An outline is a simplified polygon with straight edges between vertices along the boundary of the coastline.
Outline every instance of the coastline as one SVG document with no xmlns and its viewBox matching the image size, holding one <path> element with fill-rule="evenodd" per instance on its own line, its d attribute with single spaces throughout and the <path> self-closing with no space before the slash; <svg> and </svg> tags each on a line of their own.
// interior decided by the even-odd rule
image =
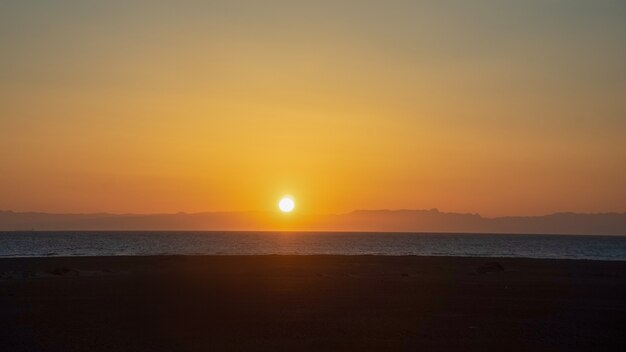
<svg viewBox="0 0 626 352">
<path fill-rule="evenodd" d="M 4 312 L 0 325 L 0 349 L 10 351 L 45 350 L 49 351 L 216 350 L 477 350 L 522 350 L 580 351 L 594 349 L 620 350 L 626 347 L 623 327 L 626 314 L 626 262 L 593 260 L 419 256 L 265 255 L 219 256 L 149 256 L 0 258 L 0 311 Z"/>
</svg>

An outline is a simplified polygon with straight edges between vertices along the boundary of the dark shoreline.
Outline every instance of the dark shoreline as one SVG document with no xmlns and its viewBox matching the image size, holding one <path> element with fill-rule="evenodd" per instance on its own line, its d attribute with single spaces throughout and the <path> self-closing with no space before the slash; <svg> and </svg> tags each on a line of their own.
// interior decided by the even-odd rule
<svg viewBox="0 0 626 352">
<path fill-rule="evenodd" d="M 442 351 L 455 350 L 574 351 L 626 349 L 626 261 L 473 257 L 346 255 L 242 255 L 193 256 L 162 255 L 152 256 L 0 258 L 0 351 L 128 351 L 223 350 L 410 350 Z"/>
</svg>

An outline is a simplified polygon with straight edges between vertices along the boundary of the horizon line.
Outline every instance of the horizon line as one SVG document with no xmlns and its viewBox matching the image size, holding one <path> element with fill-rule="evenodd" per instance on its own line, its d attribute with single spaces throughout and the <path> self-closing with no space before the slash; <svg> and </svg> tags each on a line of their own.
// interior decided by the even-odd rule
<svg viewBox="0 0 626 352">
<path fill-rule="evenodd" d="M 437 208 L 423 209 L 416 209 L 402 208 L 394 209 L 383 208 L 379 209 L 356 209 L 351 211 L 339 213 L 306 213 L 294 212 L 286 216 L 295 216 L 299 215 L 314 216 L 337 216 L 348 215 L 360 212 L 430 212 L 444 214 L 466 215 L 477 216 L 484 219 L 511 218 L 545 217 L 556 215 L 626 215 L 626 211 L 609 211 L 589 212 L 559 211 L 537 215 L 512 215 L 490 216 L 484 216 L 477 212 L 453 212 L 442 211 Z M 122 216 L 144 216 L 167 215 L 191 215 L 214 214 L 248 214 L 252 213 L 265 214 L 283 214 L 279 211 L 261 210 L 237 210 L 215 211 L 206 211 L 188 212 L 184 211 L 172 212 L 136 213 L 121 213 L 102 211 L 104 212 L 57 212 L 35 211 L 17 211 L 4 209 L 0 209 L 0 213 L 29 214 L 68 215 L 99 215 Z"/>
</svg>

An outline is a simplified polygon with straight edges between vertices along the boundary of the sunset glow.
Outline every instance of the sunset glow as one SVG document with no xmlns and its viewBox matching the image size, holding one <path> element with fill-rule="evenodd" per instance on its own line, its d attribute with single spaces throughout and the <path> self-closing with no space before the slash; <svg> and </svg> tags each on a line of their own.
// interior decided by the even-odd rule
<svg viewBox="0 0 626 352">
<path fill-rule="evenodd" d="M 477 5 L 472 2 L 362 1 L 243 1 L 195 2 L 4 2 L 0 7 L 2 55 L 0 59 L 0 209 L 69 213 L 164 213 L 218 211 L 276 211 L 276 194 L 295 189 L 305 201 L 298 205 L 298 213 L 335 214 L 361 209 L 426 209 L 478 213 L 485 216 L 540 215 L 558 211 L 601 212 L 626 210 L 626 99 L 624 2 L 519 1 Z"/>
<path fill-rule="evenodd" d="M 0 1 L 0 351 L 28 351 L 324 351 L 625 351 L 626 275 L 626 1 L 577 0 L 206 0 L 38 1 Z"/>
</svg>

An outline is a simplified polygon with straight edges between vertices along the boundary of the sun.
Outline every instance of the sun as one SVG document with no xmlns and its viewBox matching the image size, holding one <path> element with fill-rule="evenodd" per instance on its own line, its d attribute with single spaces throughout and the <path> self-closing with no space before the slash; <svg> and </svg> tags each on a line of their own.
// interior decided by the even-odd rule
<svg viewBox="0 0 626 352">
<path fill-rule="evenodd" d="M 287 196 L 285 196 L 279 201 L 278 206 L 281 211 L 285 213 L 288 213 L 294 210 L 295 206 L 295 202 L 294 201 L 291 197 Z"/>
</svg>

